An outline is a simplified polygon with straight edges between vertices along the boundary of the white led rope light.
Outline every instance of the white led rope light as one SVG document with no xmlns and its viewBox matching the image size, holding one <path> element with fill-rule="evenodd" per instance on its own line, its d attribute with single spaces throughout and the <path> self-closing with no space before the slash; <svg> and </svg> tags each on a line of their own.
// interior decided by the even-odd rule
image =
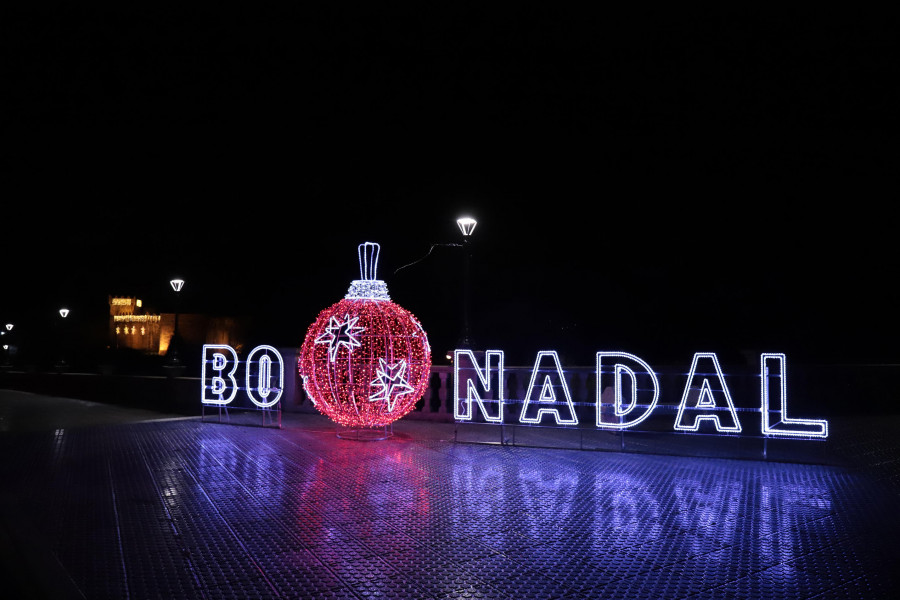
<svg viewBox="0 0 900 600">
<path fill-rule="evenodd" d="M 632 427 L 646 420 L 651 414 L 658 403 L 660 392 L 660 386 L 657 376 L 647 362 L 633 354 L 622 352 L 598 352 L 596 356 L 596 426 L 601 428 L 616 429 L 624 429 Z M 614 399 L 613 404 L 615 416 L 620 419 L 616 422 L 608 422 L 603 420 L 602 410 L 603 370 L 603 361 L 605 357 L 628 360 L 636 363 L 650 376 L 653 386 L 653 395 L 652 399 L 641 416 L 631 421 L 622 421 L 621 419 L 631 414 L 638 405 L 638 393 L 636 371 L 624 364 L 618 362 L 613 366 L 614 380 Z M 622 374 L 627 374 L 631 382 L 631 401 L 626 409 L 622 407 Z"/>
<path fill-rule="evenodd" d="M 504 351 L 489 350 L 485 351 L 485 365 L 483 374 L 479 366 L 473 351 L 456 349 L 454 353 L 454 379 L 455 383 L 454 398 L 454 419 L 471 421 L 473 417 L 472 402 L 477 404 L 484 419 L 492 423 L 502 423 L 504 402 L 503 391 Z M 482 394 L 486 395 L 491 393 L 492 387 L 491 382 L 496 376 L 498 397 L 496 414 L 490 414 L 482 398 Z M 460 378 L 460 359 L 464 355 L 470 360 L 478 380 L 478 386 L 470 377 Z M 466 388 L 465 399 L 461 402 L 459 391 L 462 383 Z M 490 366 L 496 360 L 497 368 L 493 371 Z"/>
<path fill-rule="evenodd" d="M 695 353 L 692 362 L 690 371 L 679 406 L 674 426 L 674 430 L 697 432 L 700 426 L 700 422 L 704 420 L 712 421 L 717 431 L 721 433 L 740 433 L 742 429 L 739 419 L 716 354 L 712 353 Z M 693 406 L 687 406 L 691 393 L 698 363 L 701 358 L 711 359 L 720 385 L 720 391 L 726 403 L 733 425 L 723 426 L 719 414 L 703 414 L 712 411 L 717 411 L 719 407 L 708 379 L 704 377 L 697 400 Z M 685 410 L 687 409 L 693 412 L 693 422 L 690 426 L 684 424 Z"/>
<path fill-rule="evenodd" d="M 760 358 L 761 378 L 761 408 L 762 430 L 763 435 L 814 438 L 828 438 L 828 420 L 798 419 L 787 417 L 786 356 L 782 353 L 763 353 Z M 779 378 L 779 383 L 777 387 L 777 409 L 772 409 L 771 404 L 770 379 L 775 377 Z M 769 364 L 773 360 L 777 365 L 777 374 L 771 374 Z M 790 429 L 791 425 L 806 427 L 810 429 Z M 773 412 L 777 414 L 773 420 L 769 414 Z"/>
<path fill-rule="evenodd" d="M 238 385 L 234 375 L 238 367 L 238 357 L 236 351 L 228 345 L 211 345 L 203 345 L 201 380 L 203 384 L 201 401 L 205 404 L 220 405 L 226 405 L 232 402 L 237 392 Z M 207 367 L 220 374 L 207 378 Z M 210 351 L 225 351 L 229 353 L 231 361 L 221 352 L 213 352 L 212 357 L 208 356 Z M 223 372 L 230 362 L 231 369 L 227 374 Z M 223 398 L 224 393 L 230 388 L 230 394 L 227 398 Z M 226 384 L 225 377 L 231 382 L 230 386 Z M 218 397 L 207 397 L 207 392 Z"/>
<path fill-rule="evenodd" d="M 395 404 L 395 397 L 413 392 L 415 388 L 410 385 L 406 377 L 407 361 L 402 359 L 395 363 L 389 365 L 384 358 L 379 358 L 379 366 L 376 370 L 376 379 L 371 382 L 373 386 L 380 388 L 369 397 L 370 402 L 382 401 L 386 402 L 388 412 L 392 412 Z"/>
<path fill-rule="evenodd" d="M 254 404 L 261 408 L 268 408 L 277 404 L 283 394 L 284 380 L 284 364 L 282 356 L 273 346 L 262 345 L 253 349 L 246 359 L 247 365 L 245 379 L 245 387 L 247 395 Z M 250 366 L 254 361 L 254 356 L 259 352 L 264 352 L 257 362 L 256 385 L 252 385 L 253 383 Z M 272 387 L 271 383 L 273 376 L 272 371 L 277 366 L 277 387 Z M 273 362 L 270 353 L 275 356 L 277 363 Z"/>
<path fill-rule="evenodd" d="M 521 410 L 519 421 L 523 423 L 536 424 L 540 423 L 545 414 L 553 415 L 557 425 L 578 425 L 578 420 L 568 386 L 564 378 L 557 351 L 538 351 L 534 367 L 524 403 Z M 554 364 L 555 374 L 559 379 L 559 383 L 554 385 L 549 374 L 544 377 L 539 396 L 533 400 L 533 394 L 536 384 L 537 375 L 544 357 L 552 358 Z M 562 404 L 557 399 L 557 395 L 555 391 L 557 387 L 561 388 L 570 417 L 563 419 L 557 406 Z M 534 417 L 528 417 L 526 414 L 531 403 L 537 403 L 540 407 Z"/>
</svg>

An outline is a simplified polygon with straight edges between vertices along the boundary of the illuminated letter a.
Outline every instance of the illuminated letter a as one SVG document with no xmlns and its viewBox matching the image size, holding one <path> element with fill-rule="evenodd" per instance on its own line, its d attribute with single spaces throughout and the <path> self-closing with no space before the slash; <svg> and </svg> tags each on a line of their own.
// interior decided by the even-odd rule
<svg viewBox="0 0 900 600">
<path fill-rule="evenodd" d="M 674 427 L 678 431 L 699 431 L 701 419 L 712 421 L 717 431 L 723 433 L 741 433 L 741 426 L 717 357 L 715 353 L 695 353 L 679 407 Z M 718 381 L 718 386 L 714 389 L 711 385 L 709 379 L 704 376 L 699 388 L 695 384 L 695 380 L 698 362 L 701 358 L 711 360 L 711 366 L 714 370 Z M 717 401 L 716 395 L 724 401 L 725 407 L 721 407 Z M 685 417 L 686 410 L 692 414 L 692 418 Z"/>
<path fill-rule="evenodd" d="M 540 351 L 537 356 L 531 377 L 525 400 L 522 407 L 519 420 L 523 423 L 540 424 L 544 415 L 552 415 L 557 425 L 578 425 L 578 420 L 570 393 L 563 374 L 558 355 L 555 351 Z M 533 392 L 538 389 L 538 371 L 548 371 L 540 385 L 540 391 L 537 395 Z M 552 359 L 552 368 L 541 367 L 546 357 Z M 536 414 L 529 414 L 529 408 L 532 403 L 538 406 Z M 559 401 L 556 390 L 560 391 L 563 396 L 565 403 Z M 561 415 L 560 410 L 561 406 L 565 406 L 566 416 Z"/>
</svg>

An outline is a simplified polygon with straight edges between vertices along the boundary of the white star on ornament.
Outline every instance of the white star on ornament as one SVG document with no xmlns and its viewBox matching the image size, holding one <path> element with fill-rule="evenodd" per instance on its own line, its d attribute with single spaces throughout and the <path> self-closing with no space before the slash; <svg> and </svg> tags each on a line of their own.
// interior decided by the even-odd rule
<svg viewBox="0 0 900 600">
<path fill-rule="evenodd" d="M 377 376 L 375 380 L 371 382 L 371 385 L 382 388 L 371 395 L 369 399 L 372 402 L 383 400 L 387 402 L 387 411 L 390 412 L 394 409 L 394 397 L 412 392 L 414 389 L 408 382 L 405 376 L 407 365 L 405 360 L 401 360 L 396 363 L 390 364 L 383 358 L 379 358 L 379 367 L 376 371 Z"/>
<path fill-rule="evenodd" d="M 338 351 L 341 345 L 347 346 L 349 352 L 350 350 L 361 345 L 356 336 L 365 330 L 365 328 L 356 326 L 359 317 L 352 318 L 348 315 L 344 315 L 344 322 L 339 321 L 336 317 L 332 316 L 329 324 L 326 328 L 326 332 L 316 338 L 315 343 L 325 343 L 329 344 L 329 358 L 330 362 L 334 362 Z"/>
</svg>

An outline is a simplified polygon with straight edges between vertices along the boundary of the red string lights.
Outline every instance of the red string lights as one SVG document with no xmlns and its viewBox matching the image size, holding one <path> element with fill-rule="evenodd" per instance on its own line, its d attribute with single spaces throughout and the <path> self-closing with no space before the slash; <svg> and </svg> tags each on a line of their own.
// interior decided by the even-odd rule
<svg viewBox="0 0 900 600">
<path fill-rule="evenodd" d="M 426 333 L 414 315 L 390 300 L 385 283 L 377 278 L 378 244 L 367 242 L 359 246 L 361 279 L 353 281 L 345 298 L 322 311 L 308 329 L 301 351 L 298 367 L 306 391 L 320 412 L 343 427 L 372 428 L 385 426 L 409 413 L 424 393 L 428 382 L 431 365 L 431 355 Z"/>
</svg>

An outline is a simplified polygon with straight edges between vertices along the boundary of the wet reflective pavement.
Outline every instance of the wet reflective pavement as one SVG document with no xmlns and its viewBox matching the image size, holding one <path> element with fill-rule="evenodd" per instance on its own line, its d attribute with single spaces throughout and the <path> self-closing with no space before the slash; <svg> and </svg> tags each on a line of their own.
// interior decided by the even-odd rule
<svg viewBox="0 0 900 600">
<path fill-rule="evenodd" d="M 490 599 L 687 598 L 894 598 L 900 590 L 900 577 L 893 572 L 900 562 L 900 421 L 893 419 L 834 421 L 829 442 L 850 464 L 823 465 L 503 446 L 453 442 L 454 425 L 398 421 L 391 439 L 373 442 L 339 439 L 330 423 L 317 415 L 285 415 L 282 429 L 202 421 L 198 418 L 151 420 L 123 415 L 118 422 L 73 422 L 64 427 L 7 431 L 0 436 L 6 588 L 37 598 L 486 598 Z"/>
</svg>

